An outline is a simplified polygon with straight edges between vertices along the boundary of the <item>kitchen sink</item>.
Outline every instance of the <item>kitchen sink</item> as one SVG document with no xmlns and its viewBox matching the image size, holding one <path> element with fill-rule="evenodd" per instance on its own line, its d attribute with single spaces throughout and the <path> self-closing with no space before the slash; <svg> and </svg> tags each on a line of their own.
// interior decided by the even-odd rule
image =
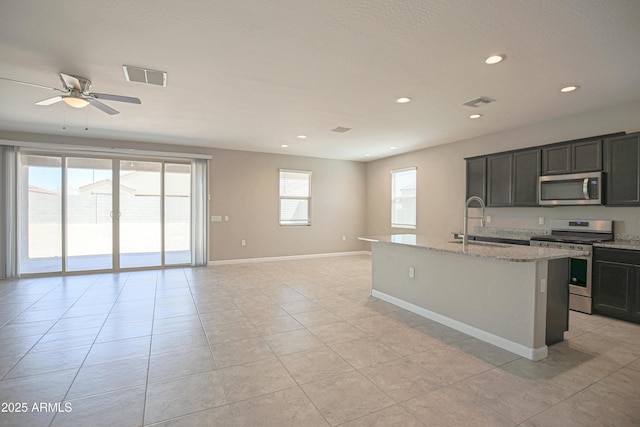
<svg viewBox="0 0 640 427">
<path fill-rule="evenodd" d="M 469 241 L 467 245 L 478 246 L 494 247 L 499 248 L 507 248 L 511 246 L 506 244 L 488 242 L 474 241 Z M 462 244 L 462 240 L 453 240 L 448 242 L 451 243 Z"/>
</svg>

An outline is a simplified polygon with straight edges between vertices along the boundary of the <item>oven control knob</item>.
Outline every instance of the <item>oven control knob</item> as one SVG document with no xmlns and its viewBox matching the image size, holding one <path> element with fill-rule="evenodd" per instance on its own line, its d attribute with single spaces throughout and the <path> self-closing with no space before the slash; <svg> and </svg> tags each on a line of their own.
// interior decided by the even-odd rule
<svg viewBox="0 0 640 427">
<path fill-rule="evenodd" d="M 569 248 L 570 249 L 575 249 L 575 246 L 574 245 L 570 245 Z"/>
</svg>

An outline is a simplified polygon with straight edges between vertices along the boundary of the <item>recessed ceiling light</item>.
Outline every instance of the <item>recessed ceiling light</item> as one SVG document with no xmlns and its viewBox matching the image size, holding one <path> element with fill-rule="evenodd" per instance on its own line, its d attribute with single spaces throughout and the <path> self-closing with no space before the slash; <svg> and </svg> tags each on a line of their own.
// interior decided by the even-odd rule
<svg viewBox="0 0 640 427">
<path fill-rule="evenodd" d="M 573 86 L 569 86 L 563 87 L 563 88 L 559 90 L 564 93 L 572 92 L 578 89 L 580 87 L 576 85 L 571 85 Z"/>
<path fill-rule="evenodd" d="M 408 97 L 401 97 L 395 100 L 397 101 L 394 102 L 401 104 L 408 103 L 412 101 L 412 98 Z"/>
<path fill-rule="evenodd" d="M 492 65 L 502 62 L 506 57 L 505 55 L 493 55 L 485 59 L 485 64 Z"/>
<path fill-rule="evenodd" d="M 370 153 L 366 153 L 365 152 L 364 157 L 368 157 L 372 155 Z"/>
<path fill-rule="evenodd" d="M 281 148 L 287 148 L 290 146 L 287 144 L 283 144 L 282 143 Z"/>
<path fill-rule="evenodd" d="M 297 138 L 300 139 L 305 139 L 308 137 L 305 135 L 297 135 Z"/>
<path fill-rule="evenodd" d="M 394 150 L 397 148 L 394 146 L 389 147 L 390 150 Z"/>
<path fill-rule="evenodd" d="M 468 117 L 471 119 L 477 119 L 483 116 L 480 114 L 473 114 Z"/>
</svg>

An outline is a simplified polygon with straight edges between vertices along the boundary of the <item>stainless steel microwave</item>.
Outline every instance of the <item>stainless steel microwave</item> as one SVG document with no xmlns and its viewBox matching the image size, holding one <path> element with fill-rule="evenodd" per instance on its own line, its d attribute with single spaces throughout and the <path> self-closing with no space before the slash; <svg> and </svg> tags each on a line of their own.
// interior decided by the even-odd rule
<svg viewBox="0 0 640 427">
<path fill-rule="evenodd" d="M 591 172 L 587 173 L 539 176 L 539 205 L 545 206 L 568 205 L 601 205 L 603 201 L 602 194 L 603 185 L 602 172 Z"/>
</svg>

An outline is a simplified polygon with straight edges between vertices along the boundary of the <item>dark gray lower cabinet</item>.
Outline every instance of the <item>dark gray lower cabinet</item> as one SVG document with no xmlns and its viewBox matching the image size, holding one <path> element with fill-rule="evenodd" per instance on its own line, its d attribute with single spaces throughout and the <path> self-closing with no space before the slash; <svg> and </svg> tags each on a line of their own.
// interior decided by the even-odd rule
<svg viewBox="0 0 640 427">
<path fill-rule="evenodd" d="M 593 312 L 599 314 L 640 323 L 640 251 L 594 248 L 593 286 Z"/>
</svg>

